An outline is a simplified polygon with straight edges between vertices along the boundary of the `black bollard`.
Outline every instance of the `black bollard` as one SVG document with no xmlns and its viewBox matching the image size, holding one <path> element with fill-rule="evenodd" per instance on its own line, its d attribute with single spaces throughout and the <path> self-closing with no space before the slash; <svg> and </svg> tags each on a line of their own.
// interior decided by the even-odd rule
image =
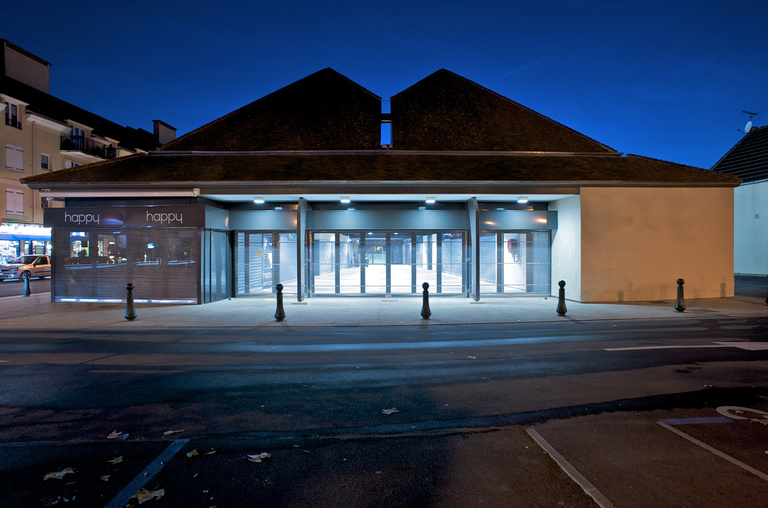
<svg viewBox="0 0 768 508">
<path fill-rule="evenodd" d="M 421 312 L 422 319 L 429 319 L 431 315 L 431 312 L 429 304 L 429 296 L 428 289 L 429 285 L 426 281 L 422 284 L 423 292 L 423 304 Z"/>
<path fill-rule="evenodd" d="M 681 278 L 676 281 L 678 286 L 677 291 L 677 298 L 676 303 L 674 309 L 678 312 L 684 312 L 686 308 L 684 298 L 684 290 L 683 285 L 685 281 Z"/>
<path fill-rule="evenodd" d="M 23 284 L 23 291 L 22 293 L 24 297 L 28 297 L 31 295 L 30 282 L 30 278 L 29 274 L 25 272 L 25 273 L 22 274 Z"/>
<path fill-rule="evenodd" d="M 135 320 L 137 316 L 134 307 L 134 302 L 133 293 L 134 285 L 131 283 L 126 284 L 127 296 L 127 303 L 125 316 L 124 316 L 126 320 L 131 321 Z"/>
<path fill-rule="evenodd" d="M 277 294 L 277 306 L 276 311 L 274 316 L 277 321 L 283 321 L 286 316 L 283 304 L 283 296 L 282 292 L 283 288 L 283 285 L 278 283 L 276 286 Z"/>
<path fill-rule="evenodd" d="M 562 280 L 558 282 L 559 287 L 558 304 L 556 310 L 557 314 L 562 316 L 566 314 L 567 310 L 565 302 L 565 290 L 564 288 L 566 284 L 565 281 Z"/>
</svg>

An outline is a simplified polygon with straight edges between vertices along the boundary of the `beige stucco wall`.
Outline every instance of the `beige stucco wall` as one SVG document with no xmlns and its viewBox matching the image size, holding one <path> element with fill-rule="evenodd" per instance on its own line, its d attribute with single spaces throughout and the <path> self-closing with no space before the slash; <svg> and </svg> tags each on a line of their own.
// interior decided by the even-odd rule
<svg viewBox="0 0 768 508">
<path fill-rule="evenodd" d="M 581 188 L 581 302 L 598 302 L 675 300 L 677 290 L 676 279 L 684 278 L 685 298 L 710 298 L 734 296 L 733 259 L 733 188 Z"/>
<path fill-rule="evenodd" d="M 558 229 L 552 232 L 552 249 L 551 286 L 553 296 L 558 296 L 559 290 L 558 282 L 562 280 L 566 282 L 566 299 L 577 301 L 581 299 L 581 202 L 579 196 L 573 196 L 550 203 L 550 209 L 558 211 Z"/>
</svg>

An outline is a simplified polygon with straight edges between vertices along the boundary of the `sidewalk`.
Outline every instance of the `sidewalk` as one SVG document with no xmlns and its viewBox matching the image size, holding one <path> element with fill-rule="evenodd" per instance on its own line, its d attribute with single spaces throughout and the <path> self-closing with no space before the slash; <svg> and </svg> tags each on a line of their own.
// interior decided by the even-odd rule
<svg viewBox="0 0 768 508">
<path fill-rule="evenodd" d="M 0 327 L 7 329 L 88 328 L 263 327 L 421 325 L 427 326 L 461 324 L 648 319 L 687 319 L 709 317 L 738 318 L 768 316 L 768 307 L 763 298 L 741 295 L 731 298 L 701 299 L 686 300 L 687 309 L 682 314 L 674 310 L 675 301 L 602 304 L 589 304 L 566 301 L 567 311 L 565 317 L 556 314 L 557 298 L 529 297 L 489 297 L 478 302 L 462 297 L 430 297 L 431 318 L 421 318 L 422 297 L 314 297 L 299 303 L 287 298 L 284 302 L 286 318 L 281 323 L 275 320 L 276 299 L 265 297 L 234 298 L 205 305 L 160 305 L 136 304 L 137 319 L 129 323 L 124 317 L 126 309 L 124 304 L 73 303 L 51 303 L 49 292 L 24 296 L 0 298 Z"/>
</svg>

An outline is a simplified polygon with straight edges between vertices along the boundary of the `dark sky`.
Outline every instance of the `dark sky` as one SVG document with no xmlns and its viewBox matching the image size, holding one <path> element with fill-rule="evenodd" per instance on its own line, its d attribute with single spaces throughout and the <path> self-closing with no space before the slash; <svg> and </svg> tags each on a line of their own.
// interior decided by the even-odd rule
<svg viewBox="0 0 768 508">
<path fill-rule="evenodd" d="M 768 46 L 764 40 L 768 22 L 768 2 L 744 0 L 633 0 L 435 1 L 393 0 L 388 2 L 344 1 L 145 1 L 104 2 L 31 0 L 6 3 L 2 9 L 4 22 L 1 36 L 51 63 L 51 94 L 122 124 L 152 130 L 152 119 L 160 119 L 176 127 L 180 135 L 325 67 L 331 67 L 389 102 L 389 98 L 440 68 L 446 68 L 618 150 L 709 169 L 737 141 L 749 117 L 742 110 L 762 113 L 752 120 L 757 127 L 768 124 Z"/>
</svg>

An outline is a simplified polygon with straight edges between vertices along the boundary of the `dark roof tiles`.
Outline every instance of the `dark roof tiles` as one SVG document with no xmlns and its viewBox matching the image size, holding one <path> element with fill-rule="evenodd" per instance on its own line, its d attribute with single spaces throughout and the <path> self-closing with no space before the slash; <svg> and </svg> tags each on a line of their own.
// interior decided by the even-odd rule
<svg viewBox="0 0 768 508">
<path fill-rule="evenodd" d="M 753 128 L 724 156 L 713 166 L 713 170 L 732 174 L 738 176 L 746 183 L 750 183 L 768 180 L 768 125 L 757 128 Z"/>
<path fill-rule="evenodd" d="M 371 149 L 380 148 L 381 99 L 367 90 L 330 68 L 326 68 L 291 84 L 164 145 L 163 150 L 262 150 Z"/>
<path fill-rule="evenodd" d="M 450 152 L 414 153 L 384 150 L 377 152 L 325 152 L 290 154 L 233 154 L 207 155 L 154 153 L 98 163 L 26 178 L 24 182 L 38 188 L 49 185 L 89 182 L 100 184 L 135 185 L 180 182 L 358 182 L 461 182 L 478 181 L 555 183 L 560 182 L 577 182 L 600 185 L 609 182 L 618 186 L 625 184 L 737 186 L 740 180 L 732 175 L 690 167 L 638 156 L 570 156 L 494 155 Z"/>
<path fill-rule="evenodd" d="M 393 144 L 395 149 L 454 150 L 542 151 L 549 152 L 595 152 L 610 153 L 615 151 L 586 136 L 454 73 L 441 69 L 391 98 Z"/>
</svg>

